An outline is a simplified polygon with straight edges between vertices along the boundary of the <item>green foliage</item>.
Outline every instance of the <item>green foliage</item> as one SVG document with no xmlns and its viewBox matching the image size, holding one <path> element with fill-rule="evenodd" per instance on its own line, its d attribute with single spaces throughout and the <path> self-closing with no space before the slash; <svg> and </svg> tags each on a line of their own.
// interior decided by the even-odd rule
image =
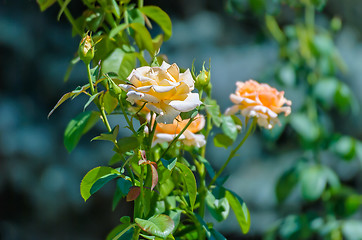
<svg viewBox="0 0 362 240">
<path fill-rule="evenodd" d="M 55 0 L 37 0 L 37 2 L 39 6 L 41 11 L 44 11 L 51 6 L 57 1 Z"/>
<path fill-rule="evenodd" d="M 82 135 L 83 135 L 89 131 L 96 123 L 99 119 L 99 113 L 97 112 L 92 111 L 88 111 L 80 114 L 76 117 L 70 121 L 66 128 L 64 135 L 64 144 L 67 150 L 70 152 L 75 148 L 79 141 Z"/>
<path fill-rule="evenodd" d="M 251 221 L 250 220 L 250 214 L 248 209 L 245 203 L 238 195 L 233 192 L 229 190 L 225 190 L 225 196 L 234 212 L 241 229 L 244 234 L 248 232 L 250 228 Z"/>
<path fill-rule="evenodd" d="M 222 147 L 227 148 L 233 144 L 233 139 L 231 139 L 228 135 L 224 134 L 219 133 L 221 134 L 216 134 L 214 138 L 214 145 L 217 147 Z"/>
<path fill-rule="evenodd" d="M 164 39 L 165 41 L 169 39 L 171 37 L 172 33 L 172 24 L 170 19 L 168 15 L 163 10 L 156 6 L 147 6 L 140 8 L 140 11 L 148 17 L 150 18 L 158 24 L 164 32 L 165 36 Z"/>
<path fill-rule="evenodd" d="M 133 137 L 133 136 L 131 137 L 126 137 L 119 139 L 118 138 L 117 144 L 116 151 L 121 154 L 123 154 L 136 148 L 139 146 L 139 141 L 137 137 Z"/>
<path fill-rule="evenodd" d="M 136 218 L 135 221 L 140 228 L 144 231 L 155 236 L 165 239 L 169 234 L 171 234 L 175 226 L 173 221 L 169 216 L 162 214 L 159 215 L 156 215 L 152 217 L 147 220 Z"/>
<path fill-rule="evenodd" d="M 196 180 L 193 173 L 192 172 L 187 166 L 181 163 L 177 162 L 176 165 L 176 167 L 180 170 L 182 179 L 183 179 L 185 186 L 185 191 L 186 189 L 190 200 L 190 206 L 193 210 L 196 199 L 197 191 Z"/>
<path fill-rule="evenodd" d="M 120 172 L 110 167 L 96 167 L 87 173 L 84 177 L 81 183 L 80 189 L 82 198 L 86 201 L 90 196 L 96 192 L 104 185 L 111 180 L 120 176 Z"/>
</svg>

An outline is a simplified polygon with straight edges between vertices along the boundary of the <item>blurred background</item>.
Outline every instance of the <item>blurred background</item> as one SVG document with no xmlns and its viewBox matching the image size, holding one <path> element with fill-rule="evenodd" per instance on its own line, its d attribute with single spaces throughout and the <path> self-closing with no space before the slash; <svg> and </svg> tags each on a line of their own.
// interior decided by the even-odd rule
<svg viewBox="0 0 362 240">
<path fill-rule="evenodd" d="M 124 201 L 113 213 L 111 207 L 113 186 L 107 186 L 85 203 L 79 194 L 79 184 L 84 174 L 94 167 L 107 164 L 112 154 L 112 144 L 88 141 L 105 129 L 100 125 L 83 137 L 75 150 L 69 155 L 63 144 L 63 132 L 68 122 L 82 110 L 87 98 L 65 102 L 48 120 L 46 116 L 62 95 L 87 82 L 85 67 L 80 62 L 75 66 L 67 83 L 63 80 L 70 60 L 75 56 L 80 38 L 72 37 L 70 25 L 64 17 L 57 21 L 59 6 L 53 6 L 42 13 L 34 0 L 0 0 L 0 204 L 0 239 L 103 239 L 132 205 Z M 296 23 L 301 10 L 291 8 L 276 1 L 254 1 L 240 0 L 226 1 L 216 0 L 162 0 L 158 1 L 145 1 L 145 5 L 157 4 L 169 14 L 173 23 L 173 35 L 169 41 L 164 43 L 161 52 L 167 55 L 170 63 L 175 62 L 183 68 L 190 68 L 193 60 L 197 69 L 201 69 L 202 63 L 211 60 L 211 79 L 214 97 L 219 103 L 223 112 L 231 103 L 228 97 L 235 89 L 235 81 L 244 81 L 252 78 L 285 90 L 285 97 L 293 101 L 292 112 L 302 111 L 305 93 L 297 84 L 286 84 L 285 80 L 299 81 L 298 68 L 290 71 L 282 66 L 289 60 L 280 52 L 281 48 L 267 29 L 264 18 L 265 14 L 279 12 L 278 19 L 282 26 Z M 310 206 L 298 190 L 292 192 L 282 205 L 278 204 L 275 187 L 280 176 L 296 163 L 296 159 L 307 158 L 311 151 L 306 144 L 309 136 L 303 136 L 303 128 L 309 133 L 314 130 L 306 123 L 300 123 L 299 118 L 282 129 L 276 128 L 270 133 L 259 130 L 246 142 L 239 157 L 235 158 L 227 168 L 227 173 L 231 175 L 226 184 L 245 200 L 251 212 L 251 232 L 243 236 L 232 213 L 228 219 L 215 227 L 229 239 L 261 239 L 267 230 L 289 214 L 299 213 Z M 340 148 L 352 154 L 345 159 L 332 151 L 321 151 L 321 161 L 334 170 L 343 184 L 353 189 L 359 197 L 362 192 L 361 156 L 362 116 L 360 109 L 362 102 L 362 26 L 359 19 L 362 14 L 362 2 L 358 0 L 329 0 L 322 11 L 318 11 L 315 17 L 316 24 L 328 29 L 332 18 L 338 16 L 342 21 L 343 27 L 331 37 L 334 46 L 344 63 L 342 69 L 334 74 L 343 85 L 348 93 L 337 105 L 344 109 L 343 100 L 351 107 L 342 112 L 330 107 L 322 122 L 329 126 L 322 131 L 332 131 L 353 140 L 352 148 L 347 142 Z M 210 138 L 207 156 L 215 168 L 221 166 L 227 150 L 215 150 Z M 68 6 L 75 16 L 80 15 L 84 9 L 81 1 L 74 1 Z M 357 211 L 353 212 L 352 219 L 362 220 L 358 201 Z M 321 85 L 321 93 L 329 92 L 329 85 Z M 121 121 L 116 117 L 112 117 L 111 122 Z"/>
</svg>

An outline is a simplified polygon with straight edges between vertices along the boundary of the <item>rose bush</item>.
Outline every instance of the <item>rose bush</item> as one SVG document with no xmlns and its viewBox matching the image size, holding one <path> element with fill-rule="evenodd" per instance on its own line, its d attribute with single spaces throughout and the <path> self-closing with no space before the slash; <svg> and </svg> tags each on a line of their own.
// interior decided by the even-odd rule
<svg viewBox="0 0 362 240">
<path fill-rule="evenodd" d="M 289 115 L 291 111 L 290 105 L 292 104 L 290 100 L 287 100 L 284 96 L 284 91 L 280 92 L 266 84 L 261 84 L 253 80 L 249 80 L 245 82 L 236 82 L 237 89 L 236 89 L 235 93 L 230 95 L 230 99 L 235 105 L 227 109 L 225 113 L 227 115 L 232 115 L 240 111 L 243 116 L 248 117 L 256 117 L 259 125 L 268 129 L 272 129 L 275 124 L 281 124 L 278 118 L 278 114 L 284 112 L 285 116 Z M 288 106 L 284 106 L 285 103 Z"/>
<path fill-rule="evenodd" d="M 133 70 L 127 79 L 129 80 L 130 84 L 119 84 L 120 87 L 127 92 L 127 100 L 133 104 L 139 102 L 147 102 L 145 107 L 158 114 L 156 121 L 159 123 L 171 124 L 178 115 L 182 112 L 187 112 L 192 110 L 201 105 L 198 93 L 191 93 L 194 88 L 194 80 L 188 68 L 184 73 L 180 73 L 179 67 L 175 63 L 170 65 L 164 61 L 160 67 L 154 67 L 144 66 Z"/>
</svg>

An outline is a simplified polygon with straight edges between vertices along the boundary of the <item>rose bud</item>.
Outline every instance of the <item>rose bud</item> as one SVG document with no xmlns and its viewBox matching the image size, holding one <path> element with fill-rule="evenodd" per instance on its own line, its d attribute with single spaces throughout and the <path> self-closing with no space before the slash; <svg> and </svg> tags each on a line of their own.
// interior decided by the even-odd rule
<svg viewBox="0 0 362 240">
<path fill-rule="evenodd" d="M 87 34 L 81 41 L 79 46 L 78 53 L 80 58 L 85 64 L 89 64 L 92 59 L 93 59 L 94 55 L 94 43 L 91 37 Z"/>
</svg>

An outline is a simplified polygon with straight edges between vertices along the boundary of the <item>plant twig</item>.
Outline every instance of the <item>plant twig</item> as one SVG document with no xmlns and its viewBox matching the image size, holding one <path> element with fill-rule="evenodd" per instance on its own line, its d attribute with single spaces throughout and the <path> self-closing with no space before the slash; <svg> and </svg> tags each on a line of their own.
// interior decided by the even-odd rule
<svg viewBox="0 0 362 240">
<path fill-rule="evenodd" d="M 237 146 L 236 148 L 231 151 L 228 158 L 223 165 L 215 175 L 212 180 L 208 186 L 209 189 L 211 185 L 214 184 L 217 179 L 221 174 L 224 170 L 230 161 L 236 154 L 236 153 L 244 143 L 249 136 L 253 129 L 254 129 L 256 122 L 256 118 L 254 118 L 252 123 L 249 126 L 249 128 L 244 137 L 241 141 Z"/>
</svg>

